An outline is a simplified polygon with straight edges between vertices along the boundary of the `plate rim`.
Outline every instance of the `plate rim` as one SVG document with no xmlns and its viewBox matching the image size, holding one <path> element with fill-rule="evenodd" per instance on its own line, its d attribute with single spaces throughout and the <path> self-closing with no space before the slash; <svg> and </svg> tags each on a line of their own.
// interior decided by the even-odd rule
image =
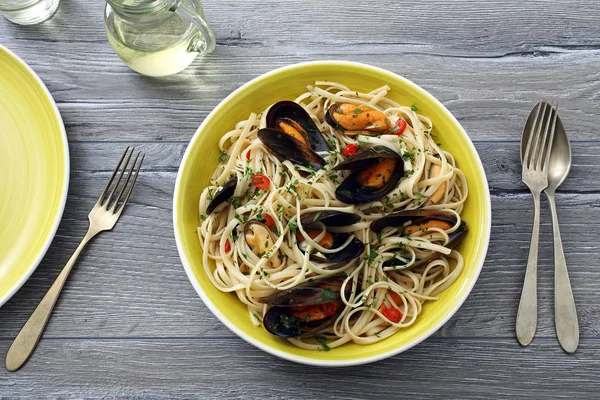
<svg viewBox="0 0 600 400">
<path fill-rule="evenodd" d="M 442 326 L 452 318 L 464 303 L 471 293 L 485 263 L 491 237 L 492 214 L 491 199 L 487 177 L 480 157 L 470 137 L 464 128 L 451 112 L 434 96 L 428 91 L 405 77 L 386 69 L 369 64 L 359 62 L 340 60 L 314 60 L 286 65 L 266 72 L 254 78 L 240 86 L 222 100 L 205 118 L 195 132 L 188 144 L 178 170 L 173 197 L 173 228 L 177 249 L 186 274 L 192 285 L 207 308 L 229 329 L 239 337 L 248 343 L 270 354 L 282 359 L 306 365 L 325 367 L 344 367 L 362 365 L 386 359 L 401 353 L 419 344 L 439 330 Z M 484 231 L 485 241 L 481 254 L 480 262 L 476 267 L 474 278 L 468 285 L 466 294 L 446 316 L 433 326 L 433 328 L 419 339 L 390 351 L 375 355 L 351 360 L 320 360 L 291 354 L 271 347 L 246 335 L 225 317 L 221 313 L 204 292 L 195 278 L 191 264 L 185 255 L 177 225 L 177 217 L 180 212 L 176 195 L 181 191 L 182 179 L 182 171 L 191 153 L 191 149 L 197 140 L 201 137 L 200 132 L 207 120 L 212 119 L 213 115 L 219 113 L 224 104 L 250 86 L 282 71 L 315 64 L 320 65 L 327 65 L 348 66 L 373 69 L 385 75 L 391 75 L 407 84 L 416 90 L 420 90 L 443 110 L 460 129 L 476 157 L 476 165 L 480 175 L 483 179 L 484 193 L 486 199 L 485 210 L 487 218 L 487 225 Z"/>
<path fill-rule="evenodd" d="M 51 104 L 54 114 L 58 121 L 61 134 L 60 139 L 62 143 L 65 156 L 63 161 L 64 165 L 63 187 L 58 211 L 54 217 L 54 221 L 50 230 L 37 256 L 33 262 L 28 268 L 15 285 L 10 289 L 6 295 L 0 297 L 0 308 L 17 293 L 27 281 L 40 264 L 55 237 L 63 215 L 69 188 L 70 180 L 70 157 L 67 137 L 64 122 L 54 99 L 47 87 L 37 73 L 21 58 L 14 52 L 0 43 L 0 52 L 4 51 L 26 70 L 34 79 L 42 89 L 47 99 Z"/>
</svg>

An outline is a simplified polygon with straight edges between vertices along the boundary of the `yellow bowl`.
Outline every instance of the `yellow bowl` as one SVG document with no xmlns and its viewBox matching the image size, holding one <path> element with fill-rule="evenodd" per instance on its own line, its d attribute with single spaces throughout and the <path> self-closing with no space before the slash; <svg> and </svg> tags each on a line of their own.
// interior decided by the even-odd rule
<svg viewBox="0 0 600 400">
<path fill-rule="evenodd" d="M 0 45 L 0 306 L 6 302 L 25 282 L 37 267 L 50 244 L 59 225 L 67 195 L 69 179 L 69 154 L 66 135 L 60 114 L 49 92 L 40 79 L 27 64 L 6 48 Z"/>
<path fill-rule="evenodd" d="M 491 223 L 491 206 L 487 181 L 480 159 L 469 137 L 456 119 L 442 104 L 426 91 L 408 80 L 386 70 L 363 64 L 338 61 L 322 61 L 297 64 L 272 71 L 250 81 L 232 93 L 211 112 L 194 135 L 181 163 L 174 192 L 174 230 L 179 253 L 189 279 L 205 304 L 226 326 L 243 339 L 263 350 L 279 357 L 300 363 L 323 366 L 348 366 L 376 361 L 399 353 L 417 344 L 435 332 L 457 311 L 472 289 L 483 265 L 489 240 Z M 469 225 L 469 232 L 459 247 L 466 261 L 465 269 L 457 281 L 439 296 L 439 300 L 427 303 L 415 324 L 380 342 L 368 345 L 347 344 L 329 351 L 313 351 L 297 348 L 285 340 L 272 336 L 264 328 L 252 326 L 246 309 L 235 295 L 221 292 L 214 287 L 206 276 L 202 264 L 202 252 L 196 232 L 200 223 L 198 202 L 201 192 L 207 185 L 218 163 L 218 142 L 221 135 L 232 129 L 237 121 L 246 119 L 251 112 L 259 112 L 276 101 L 294 98 L 317 80 L 329 80 L 339 82 L 357 90 L 367 92 L 386 84 L 392 87 L 388 97 L 402 104 L 418 106 L 421 112 L 433 121 L 434 131 L 445 149 L 455 155 L 458 165 L 465 173 L 469 186 L 469 196 L 464 208 L 463 217 Z"/>
</svg>

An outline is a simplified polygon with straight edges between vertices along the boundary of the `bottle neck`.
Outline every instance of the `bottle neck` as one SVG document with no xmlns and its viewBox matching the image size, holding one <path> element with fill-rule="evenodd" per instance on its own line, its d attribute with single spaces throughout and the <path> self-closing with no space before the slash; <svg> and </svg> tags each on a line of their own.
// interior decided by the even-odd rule
<svg viewBox="0 0 600 400">
<path fill-rule="evenodd" d="M 122 17 L 130 20 L 145 19 L 153 16 L 162 14 L 172 9 L 177 7 L 181 0 L 105 0 L 117 14 Z"/>
</svg>

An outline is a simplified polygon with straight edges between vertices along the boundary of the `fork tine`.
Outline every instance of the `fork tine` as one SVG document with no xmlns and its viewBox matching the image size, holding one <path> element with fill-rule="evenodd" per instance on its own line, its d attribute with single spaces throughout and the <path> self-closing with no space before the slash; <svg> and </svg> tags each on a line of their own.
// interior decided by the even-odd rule
<svg viewBox="0 0 600 400">
<path fill-rule="evenodd" d="M 132 149 L 128 156 L 126 161 L 121 170 L 121 172 L 118 179 L 114 185 L 112 189 L 110 194 L 105 201 L 104 205 L 105 205 L 108 209 L 111 202 L 112 202 L 113 196 L 121 181 L 129 165 L 129 163 L 134 152 L 135 148 L 133 146 Z"/>
<path fill-rule="evenodd" d="M 554 108 L 552 104 L 548 103 L 546 108 L 548 111 L 548 115 L 544 114 L 545 120 L 545 127 L 541 139 L 539 143 L 539 153 L 536 162 L 535 166 L 535 170 L 542 170 L 542 168 L 545 164 L 550 148 L 552 142 L 547 139 L 552 139 L 550 132 L 550 130 L 554 131 L 551 126 L 551 122 L 555 122 L 553 119 L 553 114 Z"/>
<path fill-rule="evenodd" d="M 534 122 L 531 128 L 531 131 L 528 138 L 525 154 L 523 160 L 523 166 L 526 168 L 530 168 L 531 162 L 534 152 L 532 151 L 539 135 L 539 130 L 535 127 L 539 125 L 539 123 L 542 105 L 545 102 L 538 102 L 535 107 L 537 107 L 537 111 L 535 117 Z"/>
<path fill-rule="evenodd" d="M 122 204 L 118 210 L 116 214 L 119 216 L 123 210 L 128 201 L 133 190 L 133 188 L 135 184 L 143 162 L 145 157 L 145 153 L 141 153 L 142 157 L 141 158 L 136 170 L 133 180 L 129 188 L 129 190 Z M 138 157 L 139 155 L 140 153 L 138 153 Z M 135 168 L 135 164 L 134 162 L 134 166 Z M 128 179 L 129 181 L 129 177 L 128 175 Z M 137 156 L 136 159 L 137 161 Z"/>
<path fill-rule="evenodd" d="M 552 148 L 554 138 L 557 119 L 558 113 L 558 101 L 555 101 L 553 107 L 554 111 L 554 115 L 552 117 L 552 121 L 550 125 L 550 129 L 551 129 L 549 137 L 547 141 L 544 153 L 544 161 L 541 167 L 541 171 L 546 171 L 549 163 L 551 150 Z"/>
<path fill-rule="evenodd" d="M 541 114 L 537 128 L 536 140 L 533 144 L 531 161 L 530 168 L 537 169 L 538 166 L 542 157 L 542 148 L 544 142 L 542 138 L 547 129 L 544 126 L 548 118 L 547 114 L 548 112 L 549 105 L 545 100 L 543 103 L 543 110 Z"/>
<path fill-rule="evenodd" d="M 129 170 L 125 181 L 122 186 L 116 198 L 111 200 L 112 202 L 112 206 L 108 205 L 107 206 L 108 209 L 113 212 L 116 208 L 118 203 L 122 196 L 131 178 L 132 172 L 135 168 L 136 164 L 141 152 L 138 152 L 132 164 L 127 163 L 122 173 L 124 173 L 127 168 Z"/>
<path fill-rule="evenodd" d="M 543 117 L 541 122 L 544 126 L 541 135 L 538 139 L 538 142 L 536 146 L 535 161 L 532 167 L 535 170 L 541 170 L 541 167 L 545 160 L 545 145 L 547 141 L 551 119 L 552 111 L 553 109 L 551 104 L 546 102 Z"/>
<path fill-rule="evenodd" d="M 103 190 L 98 199 L 97 204 L 100 205 L 103 203 L 103 198 L 121 167 L 123 161 L 127 153 L 130 149 L 130 147 L 128 146 L 121 157 L 117 166 L 113 172 L 109 180 Z"/>
</svg>

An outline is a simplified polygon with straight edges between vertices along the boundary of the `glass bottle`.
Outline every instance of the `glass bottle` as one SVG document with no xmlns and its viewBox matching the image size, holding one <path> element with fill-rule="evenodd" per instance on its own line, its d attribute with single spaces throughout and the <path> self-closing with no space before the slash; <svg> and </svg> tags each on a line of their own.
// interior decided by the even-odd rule
<svg viewBox="0 0 600 400">
<path fill-rule="evenodd" d="M 202 8 L 198 0 L 106 0 L 105 19 L 105 27 L 108 40 L 116 53 L 128 66 L 140 74 L 157 77 L 178 73 L 192 63 L 198 54 L 213 52 L 215 45 L 215 38 L 204 18 Z"/>
</svg>

